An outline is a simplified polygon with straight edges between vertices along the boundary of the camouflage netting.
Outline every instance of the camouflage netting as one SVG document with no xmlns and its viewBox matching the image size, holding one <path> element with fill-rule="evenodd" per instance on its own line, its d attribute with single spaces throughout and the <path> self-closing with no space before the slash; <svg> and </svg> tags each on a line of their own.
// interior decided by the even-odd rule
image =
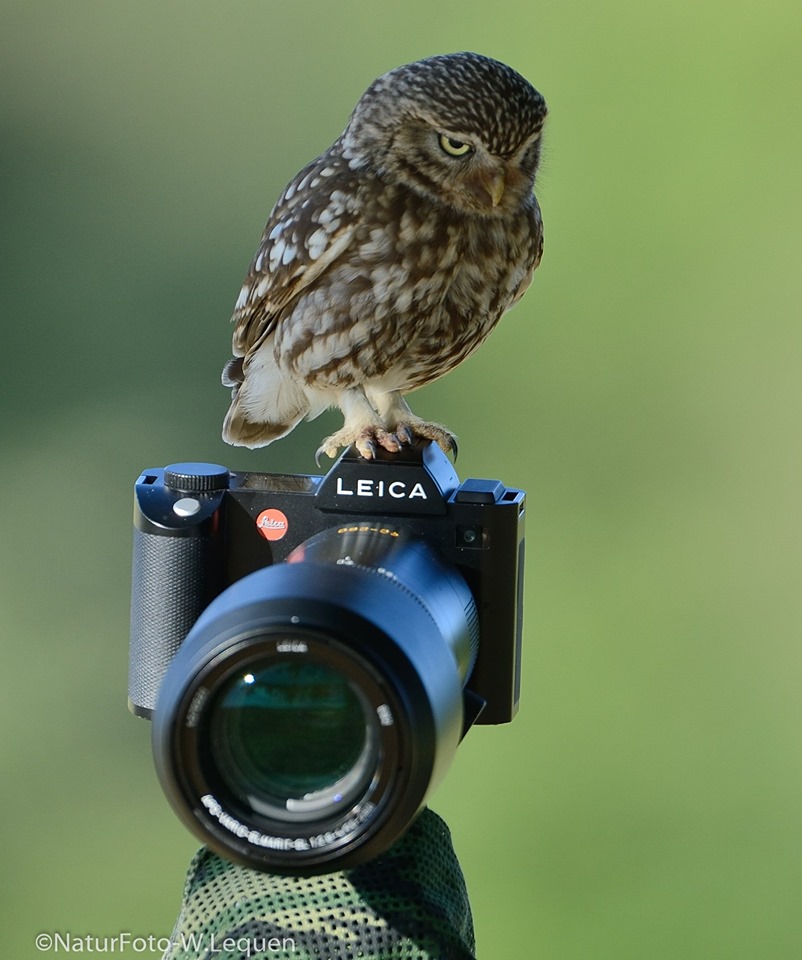
<svg viewBox="0 0 802 960">
<path fill-rule="evenodd" d="M 305 878 L 277 876 L 239 867 L 202 848 L 193 859 L 187 877 L 181 911 L 172 936 L 172 945 L 162 960 L 241 960 L 246 957 L 272 960 L 474 960 L 474 938 L 471 913 L 462 872 L 453 849 L 448 828 L 436 814 L 426 809 L 400 841 L 374 862 L 346 871 Z"/>
</svg>

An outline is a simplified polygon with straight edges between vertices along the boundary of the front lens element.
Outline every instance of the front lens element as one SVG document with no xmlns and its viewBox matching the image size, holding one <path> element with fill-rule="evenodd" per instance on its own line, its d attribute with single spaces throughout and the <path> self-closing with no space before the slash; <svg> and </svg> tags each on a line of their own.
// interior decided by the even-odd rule
<svg viewBox="0 0 802 960">
<path fill-rule="evenodd" d="M 209 745 L 212 759 L 225 792 L 241 806 L 263 816 L 293 822 L 336 816 L 361 798 L 369 788 L 379 763 L 376 720 L 363 695 L 340 673 L 327 665 L 302 657 L 251 665 L 231 678 L 221 688 L 209 715 Z"/>
</svg>

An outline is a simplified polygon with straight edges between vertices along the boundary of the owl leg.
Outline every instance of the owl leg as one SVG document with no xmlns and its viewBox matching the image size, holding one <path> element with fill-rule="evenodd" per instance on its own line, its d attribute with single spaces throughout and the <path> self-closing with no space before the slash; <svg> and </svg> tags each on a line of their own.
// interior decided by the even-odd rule
<svg viewBox="0 0 802 960">
<path fill-rule="evenodd" d="M 316 459 L 318 463 L 322 454 L 334 459 L 340 448 L 355 445 L 361 456 L 366 459 L 374 459 L 377 451 L 377 445 L 390 452 L 398 452 L 401 448 L 401 442 L 398 437 L 386 429 L 385 425 L 372 406 L 361 387 L 356 387 L 340 391 L 336 401 L 344 416 L 343 428 L 323 440 L 316 453 Z"/>
<path fill-rule="evenodd" d="M 379 394 L 372 398 L 385 427 L 402 443 L 412 443 L 415 438 L 427 439 L 436 442 L 445 453 L 450 453 L 456 458 L 458 452 L 457 439 L 453 433 L 441 424 L 426 421 L 412 413 L 411 409 L 399 391 Z"/>
</svg>

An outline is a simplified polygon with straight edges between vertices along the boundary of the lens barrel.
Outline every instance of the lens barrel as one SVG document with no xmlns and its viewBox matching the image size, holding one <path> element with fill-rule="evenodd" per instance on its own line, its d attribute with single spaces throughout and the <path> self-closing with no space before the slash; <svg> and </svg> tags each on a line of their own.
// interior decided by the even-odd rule
<svg viewBox="0 0 802 960">
<path fill-rule="evenodd" d="M 471 671 L 478 644 L 477 616 L 472 594 L 462 577 L 427 544 L 380 520 L 327 530 L 302 543 L 285 562 L 243 577 L 212 601 L 190 631 L 164 677 L 154 715 L 153 744 L 157 772 L 172 806 L 204 843 L 225 857 L 262 870 L 305 874 L 350 867 L 379 855 L 405 831 L 450 763 L 463 731 L 463 686 Z"/>
</svg>

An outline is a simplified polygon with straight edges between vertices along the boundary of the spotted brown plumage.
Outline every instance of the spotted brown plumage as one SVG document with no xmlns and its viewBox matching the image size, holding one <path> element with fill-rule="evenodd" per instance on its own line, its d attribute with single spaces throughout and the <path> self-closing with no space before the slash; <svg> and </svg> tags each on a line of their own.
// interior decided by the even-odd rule
<svg viewBox="0 0 802 960">
<path fill-rule="evenodd" d="M 338 448 L 354 443 L 365 458 L 374 456 L 377 444 L 393 452 L 417 436 L 437 441 L 444 450 L 455 449 L 454 435 L 442 425 L 425 422 L 411 413 L 403 395 L 439 378 L 469 356 L 528 287 L 543 252 L 541 213 L 533 192 L 546 109 L 542 96 L 511 67 L 478 54 L 460 53 L 429 58 L 391 70 L 373 83 L 358 102 L 341 137 L 291 181 L 273 208 L 234 310 L 233 358 L 225 368 L 222 381 L 232 388 L 232 402 L 222 430 L 226 442 L 259 448 L 288 433 L 298 422 L 336 404 L 344 414 L 344 427 L 323 441 L 319 451 L 335 457 Z"/>
</svg>

